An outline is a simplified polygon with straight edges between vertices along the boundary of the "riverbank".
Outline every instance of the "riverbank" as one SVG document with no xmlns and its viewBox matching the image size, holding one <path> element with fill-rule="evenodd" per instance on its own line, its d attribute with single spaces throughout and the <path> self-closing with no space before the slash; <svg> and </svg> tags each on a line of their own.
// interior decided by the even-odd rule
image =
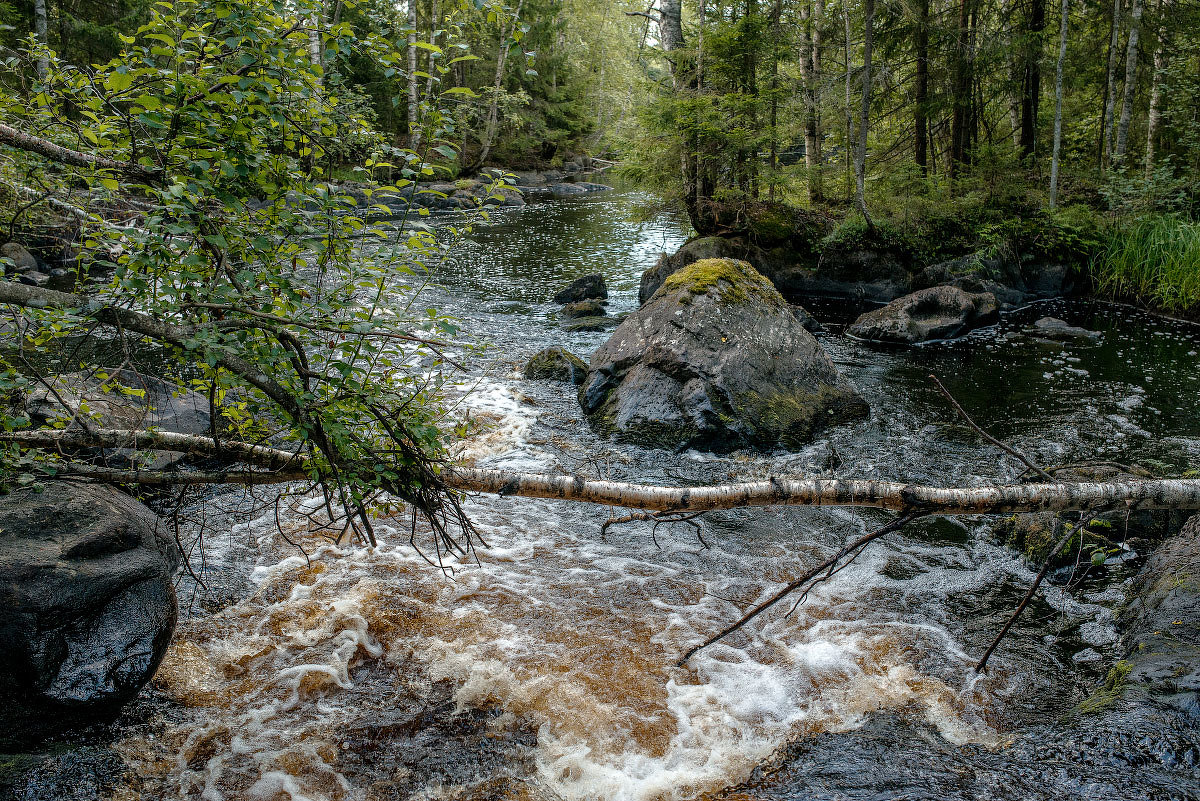
<svg viewBox="0 0 1200 801">
<path fill-rule="evenodd" d="M 734 206 L 711 205 L 705 222 L 706 234 L 728 241 L 721 244 L 695 242 L 663 269 L 676 269 L 683 258 L 727 256 L 748 260 L 799 303 L 804 296 L 846 297 L 884 303 L 915 290 L 948 284 L 973 292 L 991 291 L 1005 307 L 1054 296 L 1089 297 L 1130 303 L 1154 312 L 1195 321 L 1200 315 L 1200 225 L 1178 215 L 1112 216 L 1080 204 L 1052 212 L 1037 208 L 999 206 L 965 200 L 951 205 L 918 204 L 868 222 L 853 213 L 843 219 L 831 212 L 802 210 L 775 203 L 745 203 Z"/>
</svg>

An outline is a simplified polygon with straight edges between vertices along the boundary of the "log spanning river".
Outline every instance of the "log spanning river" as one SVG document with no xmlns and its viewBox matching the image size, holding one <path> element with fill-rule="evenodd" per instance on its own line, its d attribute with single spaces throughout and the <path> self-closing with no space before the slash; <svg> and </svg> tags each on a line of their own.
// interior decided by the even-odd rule
<svg viewBox="0 0 1200 801">
<path fill-rule="evenodd" d="M 147 701 L 122 724 L 115 747 L 131 769 L 116 792 L 119 799 L 462 799 L 917 798 L 1198 797 L 1195 771 L 1111 770 L 1101 763 L 1085 787 L 1046 761 L 1016 766 L 1003 755 L 1019 732 L 1055 723 L 1094 689 L 1119 654 L 1114 612 L 1141 553 L 1126 549 L 1070 592 L 1051 582 L 977 678 L 970 670 L 1033 578 L 1021 556 L 992 540 L 986 518 L 928 519 L 878 542 L 795 609 L 785 604 L 677 669 L 678 655 L 888 516 L 869 509 L 760 508 L 711 513 L 699 526 L 631 524 L 602 531 L 604 508 L 548 500 L 475 498 L 466 507 L 489 545 L 473 560 L 438 571 L 410 546 L 407 517 L 383 522 L 378 549 L 329 546 L 293 512 L 278 529 L 272 509 L 232 524 L 251 502 L 231 493 L 206 502 L 207 534 L 191 558 L 209 589 L 181 591 L 182 621 Z M 476 465 L 674 485 L 761 479 L 769 474 L 871 478 L 942 486 L 1011 483 L 1022 468 L 964 428 L 926 377 L 935 372 L 980 424 L 1046 465 L 1089 459 L 1136 461 L 1172 475 L 1200 466 L 1200 329 L 1121 307 L 1047 301 L 959 341 L 905 350 L 876 348 L 844 338 L 840 329 L 860 311 L 841 302 L 811 305 L 826 329 L 819 340 L 871 405 L 870 419 L 829 432 L 798 453 L 671 453 L 600 441 L 582 419 L 572 386 L 520 379 L 523 360 L 544 347 L 560 344 L 586 359 L 608 333 L 563 331 L 551 298 L 558 286 L 592 271 L 606 276 L 610 315 L 635 310 L 640 272 L 687 239 L 687 227 L 669 212 L 634 218 L 643 195 L 615 192 L 499 210 L 437 275 L 427 301 L 461 318 L 466 332 L 490 343 L 458 391 L 461 406 L 482 429 L 458 454 Z M 1030 322 L 1049 314 L 1102 333 L 1098 343 L 1053 345 L 1021 333 Z"/>
</svg>

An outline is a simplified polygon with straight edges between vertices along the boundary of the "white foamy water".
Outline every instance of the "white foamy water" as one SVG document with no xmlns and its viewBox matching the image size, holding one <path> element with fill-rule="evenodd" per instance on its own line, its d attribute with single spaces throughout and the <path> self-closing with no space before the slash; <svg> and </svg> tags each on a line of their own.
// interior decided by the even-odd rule
<svg viewBox="0 0 1200 801">
<path fill-rule="evenodd" d="M 342 774 L 343 730 L 371 718 L 362 687 L 404 686 L 419 695 L 427 682 L 450 680 L 458 709 L 499 708 L 495 737 L 523 728 L 538 733 L 529 782 L 564 799 L 688 798 L 733 783 L 793 736 L 854 728 L 872 711 L 914 709 L 950 740 L 993 742 L 985 684 L 966 680 L 970 658 L 946 629 L 929 621 L 897 622 L 906 592 L 936 598 L 974 581 L 969 565 L 947 563 L 922 574 L 920 587 L 880 575 L 895 558 L 926 564 L 939 558 L 938 549 L 912 543 L 907 552 L 872 551 L 817 590 L 788 617 L 784 608 L 694 657 L 687 669 L 673 666 L 680 653 L 812 563 L 801 529 L 764 551 L 727 538 L 730 530 L 708 531 L 706 550 L 686 526 L 658 529 L 656 547 L 645 525 L 612 529 L 606 542 L 598 536 L 605 509 L 549 501 L 480 499 L 467 509 L 490 546 L 448 575 L 434 569 L 411 548 L 403 521 L 378 526 L 379 548 L 329 546 L 293 522 L 288 537 L 311 547 L 308 560 L 281 538 L 270 513 L 232 534 L 257 537 L 261 556 L 250 597 L 216 614 L 183 624 L 156 682 L 168 696 L 189 708 L 160 741 L 127 740 L 122 749 L 147 779 L 145 793 L 204 799 L 365 799 L 373 796 Z M 518 387 L 490 380 L 473 386 L 465 407 L 489 428 L 462 446 L 461 455 L 483 464 L 554 470 L 556 457 L 530 444 L 533 408 Z M 847 532 L 864 530 L 856 514 L 831 510 Z"/>
</svg>

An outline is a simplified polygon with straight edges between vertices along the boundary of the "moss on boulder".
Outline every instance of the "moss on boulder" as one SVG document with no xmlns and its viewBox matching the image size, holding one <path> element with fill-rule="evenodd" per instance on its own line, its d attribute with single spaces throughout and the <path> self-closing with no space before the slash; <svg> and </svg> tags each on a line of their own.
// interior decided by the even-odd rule
<svg viewBox="0 0 1200 801">
<path fill-rule="evenodd" d="M 864 416 L 868 408 L 770 282 L 744 261 L 705 258 L 672 274 L 641 309 L 631 315 L 593 356 L 587 378 L 579 394 L 582 407 L 601 434 L 643 445 L 670 448 L 694 447 L 721 452 L 739 448 L 797 447 L 806 444 L 819 429 Z"/>
<path fill-rule="evenodd" d="M 569 382 L 577 385 L 582 383 L 587 373 L 588 366 L 583 360 L 561 347 L 550 347 L 539 352 L 529 359 L 524 368 L 523 377 L 530 380 L 548 380 Z"/>
</svg>

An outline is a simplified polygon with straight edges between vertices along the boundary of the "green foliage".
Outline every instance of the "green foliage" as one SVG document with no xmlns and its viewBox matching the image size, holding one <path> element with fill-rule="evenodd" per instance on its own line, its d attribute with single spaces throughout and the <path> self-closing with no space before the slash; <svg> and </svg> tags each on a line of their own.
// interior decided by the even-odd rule
<svg viewBox="0 0 1200 801">
<path fill-rule="evenodd" d="M 1169 311 L 1192 311 L 1200 307 L 1200 224 L 1183 216 L 1168 214 L 1151 214 L 1143 217 L 1120 219 L 1110 227 L 1106 240 L 1091 264 L 1092 276 L 1099 290 L 1114 297 L 1142 299 Z"/>
<path fill-rule="evenodd" d="M 350 24 L 333 25 L 321 39 L 322 62 L 311 59 L 306 32 L 294 22 L 310 10 L 274 0 L 247 0 L 237 3 L 159 2 L 116 59 L 91 71 L 52 60 L 50 74 L 33 97 L 0 94 L 3 118 L 56 141 L 127 166 L 116 169 L 43 167 L 40 175 L 87 186 L 102 209 L 136 198 L 139 224 L 125 227 L 92 214 L 85 225 L 84 246 L 96 257 L 85 293 L 107 307 L 129 308 L 181 334 L 152 334 L 167 345 L 165 371 L 219 398 L 233 393 L 225 415 L 243 434 L 258 433 L 312 452 L 311 471 L 348 510 L 364 511 L 381 489 L 409 499 L 430 514 L 443 507 L 432 462 L 444 452 L 441 395 L 445 364 L 439 339 L 457 334 L 455 323 L 434 309 L 420 309 L 405 282 L 421 285 L 421 275 L 454 241 L 436 236 L 414 210 L 397 223 L 387 223 L 325 179 L 331 157 L 350 158 L 377 144 L 365 106 L 337 69 L 349 53 L 369 51 L 396 70 L 405 58 L 375 34 L 359 40 Z M 417 189 L 416 180 L 435 171 L 423 153 L 381 149 L 362 163 L 363 171 L 393 171 L 395 182 L 366 187 L 368 202 L 390 194 L 394 204 Z M 29 326 L 18 344 L 35 351 L 95 329 L 94 308 L 27 310 Z M 424 149 L 452 154 L 453 120 L 439 105 L 425 111 Z M 126 351 L 139 347 L 123 329 L 115 332 Z M 28 63 L 9 60 L 10 69 L 28 69 Z M 104 281 L 95 274 L 101 266 L 112 271 Z"/>
</svg>

